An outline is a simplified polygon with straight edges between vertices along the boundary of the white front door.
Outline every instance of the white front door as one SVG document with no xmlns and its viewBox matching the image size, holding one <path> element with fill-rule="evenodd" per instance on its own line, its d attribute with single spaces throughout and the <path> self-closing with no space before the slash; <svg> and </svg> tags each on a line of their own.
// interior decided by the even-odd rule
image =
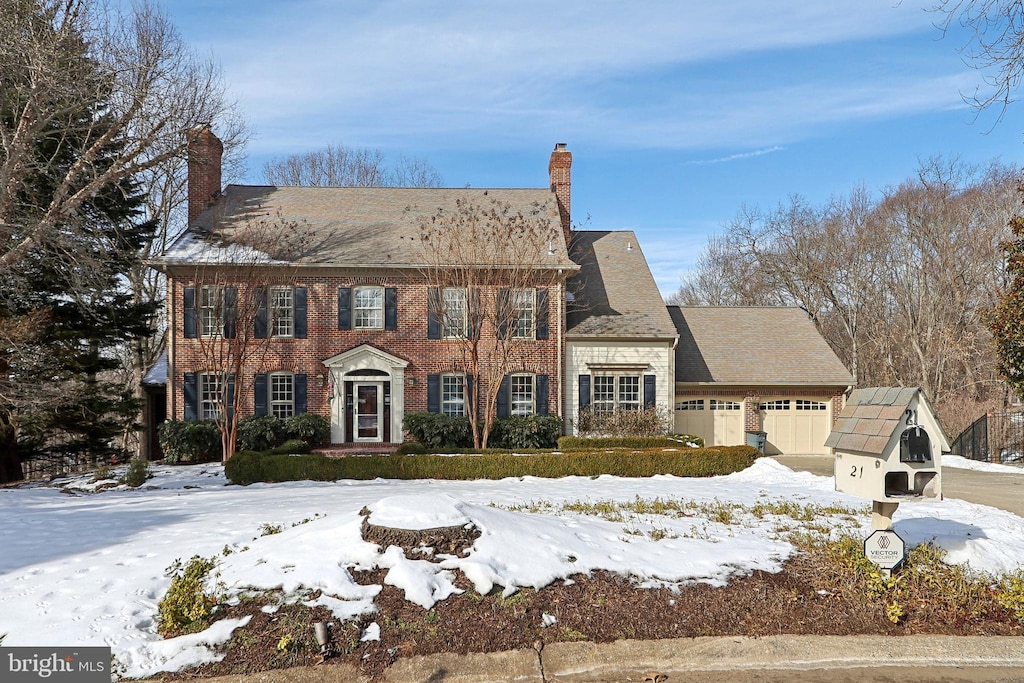
<svg viewBox="0 0 1024 683">
<path fill-rule="evenodd" d="M 382 429 L 383 403 L 381 395 L 381 385 L 374 383 L 355 383 L 353 387 L 354 400 L 353 405 L 353 424 L 355 441 L 382 441 Z"/>
</svg>

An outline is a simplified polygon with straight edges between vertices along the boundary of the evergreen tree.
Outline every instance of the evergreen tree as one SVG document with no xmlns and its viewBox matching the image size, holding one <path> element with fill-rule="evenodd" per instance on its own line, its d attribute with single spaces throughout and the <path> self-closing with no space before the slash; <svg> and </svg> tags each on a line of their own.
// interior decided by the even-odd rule
<svg viewBox="0 0 1024 683">
<path fill-rule="evenodd" d="M 997 304 L 989 313 L 987 322 L 992 334 L 997 355 L 999 372 L 1018 396 L 1024 397 L 1024 215 L 1018 214 L 1009 222 L 1011 237 L 1003 243 L 1007 284 Z M 1019 190 L 1024 197 L 1024 180 Z"/>
</svg>

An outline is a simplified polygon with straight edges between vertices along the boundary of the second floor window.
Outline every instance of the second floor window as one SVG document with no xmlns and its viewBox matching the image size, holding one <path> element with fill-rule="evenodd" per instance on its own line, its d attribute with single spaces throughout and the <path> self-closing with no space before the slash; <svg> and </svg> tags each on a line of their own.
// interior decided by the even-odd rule
<svg viewBox="0 0 1024 683">
<path fill-rule="evenodd" d="M 535 335 L 535 293 L 533 289 L 525 289 L 521 290 L 512 290 L 511 295 L 512 310 L 511 315 L 511 328 L 513 338 L 522 339 L 532 339 Z"/>
<path fill-rule="evenodd" d="M 222 331 L 224 293 L 222 286 L 206 285 L 199 288 L 199 312 L 200 334 L 205 337 L 220 335 Z"/>
<path fill-rule="evenodd" d="M 443 323 L 443 338 L 462 338 L 466 336 L 468 324 L 466 290 L 462 288 L 444 288 L 442 294 L 443 316 L 441 316 Z"/>
<path fill-rule="evenodd" d="M 292 287 L 271 287 L 270 292 L 270 300 L 272 315 L 272 336 L 277 337 L 294 337 L 295 314 L 294 299 L 294 291 Z"/>
<path fill-rule="evenodd" d="M 384 325 L 384 292 L 382 287 L 357 287 L 353 289 L 354 329 L 382 329 Z"/>
</svg>

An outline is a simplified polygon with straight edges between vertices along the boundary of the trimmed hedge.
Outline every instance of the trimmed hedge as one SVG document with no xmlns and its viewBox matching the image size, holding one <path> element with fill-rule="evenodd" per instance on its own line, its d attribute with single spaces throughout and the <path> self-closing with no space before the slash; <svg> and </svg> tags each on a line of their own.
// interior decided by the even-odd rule
<svg viewBox="0 0 1024 683">
<path fill-rule="evenodd" d="M 558 449 L 562 451 L 577 451 L 604 448 L 689 448 L 688 442 L 696 443 L 701 447 L 705 446 L 703 438 L 696 436 L 682 434 L 673 436 L 641 437 L 586 437 L 564 436 L 557 440 Z"/>
<path fill-rule="evenodd" d="M 540 449 L 555 448 L 563 424 L 559 417 L 537 415 L 502 418 L 494 420 L 488 440 L 488 448 L 521 449 Z M 402 427 L 415 440 L 421 443 L 431 452 L 449 451 L 473 447 L 473 436 L 469 419 L 464 416 L 451 416 L 438 413 L 406 413 Z"/>
<path fill-rule="evenodd" d="M 265 455 L 253 452 L 240 452 L 225 464 L 225 474 L 232 483 L 244 485 L 260 482 L 278 482 L 308 480 L 318 481 L 390 479 L 493 480 L 509 477 L 532 476 L 550 478 L 569 476 L 598 476 L 604 474 L 626 477 L 649 477 L 660 473 L 684 477 L 706 477 L 732 473 L 749 467 L 760 454 L 754 447 L 734 446 L 699 449 L 688 449 L 684 452 L 653 450 L 524 455 L 490 454 L 467 456 L 411 455 L 331 458 L 321 455 Z"/>
</svg>

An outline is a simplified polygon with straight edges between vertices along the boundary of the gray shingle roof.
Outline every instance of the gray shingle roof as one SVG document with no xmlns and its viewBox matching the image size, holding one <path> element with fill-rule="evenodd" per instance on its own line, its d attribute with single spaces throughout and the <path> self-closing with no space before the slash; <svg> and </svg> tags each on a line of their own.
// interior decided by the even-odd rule
<svg viewBox="0 0 1024 683">
<path fill-rule="evenodd" d="M 742 385 L 772 384 L 786 385 L 850 386 L 854 379 L 817 330 L 805 312 L 796 307 L 687 307 L 669 306 L 668 310 L 680 336 L 676 351 L 676 378 L 678 382 Z"/>
<path fill-rule="evenodd" d="M 567 338 L 620 337 L 647 338 L 673 338 L 677 335 L 657 286 L 633 231 L 574 231 L 569 253 L 581 269 L 567 281 L 567 286 L 575 298 L 568 308 L 567 319 Z"/>
<path fill-rule="evenodd" d="M 904 412 L 908 408 L 919 389 L 898 387 L 861 388 L 852 392 L 843 410 L 834 424 L 824 446 L 849 451 L 857 451 L 879 455 L 883 453 Z"/>
<path fill-rule="evenodd" d="M 561 227 L 555 195 L 550 189 L 380 188 L 349 187 L 341 188 L 257 186 L 230 185 L 214 206 L 199 216 L 191 229 L 157 261 L 167 265 L 207 261 L 224 262 L 201 248 L 204 234 L 213 231 L 226 242 L 244 242 L 243 233 L 247 222 L 281 220 L 298 223 L 313 248 L 296 261 L 310 266 L 406 267 L 423 265 L 424 259 L 420 244 L 421 222 L 436 214 L 439 208 L 454 212 L 457 200 L 464 199 L 487 208 L 492 200 L 509 204 L 513 210 L 528 215 L 536 213 L 550 220 L 550 247 L 555 253 L 544 261 L 555 267 L 576 268 L 569 259 Z M 548 244 L 545 240 L 544 253 L 547 258 Z"/>
</svg>

